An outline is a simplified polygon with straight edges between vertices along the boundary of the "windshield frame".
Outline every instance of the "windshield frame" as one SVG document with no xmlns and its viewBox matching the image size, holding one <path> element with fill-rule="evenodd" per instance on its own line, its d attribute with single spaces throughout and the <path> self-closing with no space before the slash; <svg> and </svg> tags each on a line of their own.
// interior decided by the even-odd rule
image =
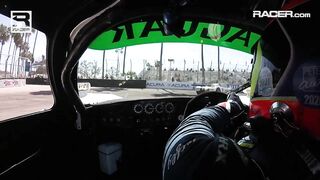
<svg viewBox="0 0 320 180">
<path fill-rule="evenodd" d="M 148 13 L 144 12 L 137 14 L 137 12 L 131 13 L 133 12 L 125 13 L 130 16 L 126 16 L 124 15 L 112 17 L 113 21 L 111 21 L 109 12 L 110 14 L 112 9 L 103 13 L 85 25 L 77 34 L 74 41 L 68 54 L 67 59 L 62 72 L 62 82 L 64 86 L 64 90 L 68 95 L 70 99 L 74 102 L 76 108 L 80 113 L 86 109 L 80 99 L 75 80 L 77 78 L 71 78 L 71 74 L 76 74 L 77 67 L 79 59 L 86 49 L 90 44 L 98 35 L 106 30 L 114 28 L 126 22 L 133 21 L 139 19 L 146 19 L 150 18 L 154 19 L 158 19 L 162 17 L 161 14 L 163 12 L 158 10 L 152 13 Z M 261 30 L 256 26 L 252 24 L 248 23 L 244 23 L 239 21 L 235 21 L 228 19 L 221 20 L 221 19 L 217 18 L 213 18 L 213 16 L 203 15 L 196 15 L 192 13 L 186 13 L 185 15 L 181 12 L 182 16 L 181 17 L 185 19 L 195 19 L 214 22 L 217 22 L 218 19 L 222 22 L 239 25 L 245 29 L 252 29 L 252 32 L 260 32 Z"/>
</svg>

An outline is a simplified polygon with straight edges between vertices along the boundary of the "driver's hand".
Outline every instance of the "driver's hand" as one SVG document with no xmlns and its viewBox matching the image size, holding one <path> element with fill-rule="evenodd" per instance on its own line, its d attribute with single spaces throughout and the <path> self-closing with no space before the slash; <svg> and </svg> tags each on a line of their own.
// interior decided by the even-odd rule
<svg viewBox="0 0 320 180">
<path fill-rule="evenodd" d="M 217 105 L 223 107 L 229 112 L 230 116 L 230 121 L 229 128 L 226 128 L 224 134 L 228 136 L 233 136 L 237 128 L 241 126 L 245 121 L 247 119 L 247 115 L 246 110 L 249 109 L 245 107 L 238 96 L 234 93 L 230 93 L 227 98 L 227 101 L 220 103 Z"/>
<path fill-rule="evenodd" d="M 231 118 L 235 118 L 241 114 L 245 109 L 245 107 L 241 101 L 238 95 L 237 95 L 233 92 L 234 93 L 230 93 L 227 98 L 227 101 L 219 104 L 217 104 L 226 108 L 230 114 Z"/>
<path fill-rule="evenodd" d="M 244 111 L 245 108 L 241 100 L 238 95 L 237 95 L 233 92 L 234 93 L 230 93 L 227 98 L 227 103 L 230 103 L 230 112 L 229 110 L 231 117 L 235 117 L 237 116 Z"/>
</svg>

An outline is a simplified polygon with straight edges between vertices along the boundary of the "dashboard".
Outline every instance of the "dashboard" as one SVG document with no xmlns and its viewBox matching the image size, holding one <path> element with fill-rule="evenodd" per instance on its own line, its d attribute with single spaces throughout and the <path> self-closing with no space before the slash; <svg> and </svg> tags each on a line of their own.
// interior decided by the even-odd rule
<svg viewBox="0 0 320 180">
<path fill-rule="evenodd" d="M 88 117 L 94 120 L 94 127 L 96 136 L 95 140 L 97 144 L 114 143 L 119 143 L 122 147 L 122 156 L 121 169 L 128 174 L 134 174 L 131 176 L 139 176 L 142 168 L 146 173 L 159 175 L 161 178 L 162 160 L 165 145 L 172 133 L 183 119 L 184 110 L 191 97 L 167 97 L 165 98 L 130 100 L 113 102 L 91 106 L 88 110 Z"/>
<path fill-rule="evenodd" d="M 117 102 L 109 104 L 99 105 L 95 106 L 95 110 L 94 114 L 98 117 L 98 123 L 99 127 L 118 128 L 122 128 L 127 129 L 131 128 L 140 129 L 157 128 L 162 127 L 160 128 L 176 127 L 183 119 L 183 115 L 185 107 L 187 103 L 191 98 L 164 98 L 160 99 L 149 99 L 129 101 Z"/>
</svg>

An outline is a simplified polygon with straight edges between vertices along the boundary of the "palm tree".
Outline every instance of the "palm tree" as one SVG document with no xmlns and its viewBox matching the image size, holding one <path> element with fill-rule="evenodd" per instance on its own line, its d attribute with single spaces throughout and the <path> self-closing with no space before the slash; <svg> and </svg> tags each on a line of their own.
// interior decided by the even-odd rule
<svg viewBox="0 0 320 180">
<path fill-rule="evenodd" d="M 37 42 L 38 32 L 38 30 L 34 29 L 32 29 L 32 33 L 36 32 L 35 38 L 33 46 L 32 52 L 33 56 L 35 52 L 35 47 Z M 34 57 L 31 59 L 32 63 L 34 62 Z"/>
<path fill-rule="evenodd" d="M 29 50 L 29 44 L 27 42 L 23 42 L 22 47 L 21 45 L 20 59 L 23 60 L 25 60 L 21 62 L 25 65 L 23 66 L 24 68 L 26 64 L 29 59 L 30 62 L 33 57 L 32 53 Z M 24 39 L 27 41 L 27 38 Z M 22 69 L 21 67 L 20 69 Z M 22 59 L 23 58 L 25 59 Z M 18 66 L 19 68 L 19 65 Z"/>
<path fill-rule="evenodd" d="M 19 50 L 17 66 L 17 76 L 19 76 L 20 70 L 21 55 L 23 50 L 28 47 L 28 46 L 25 41 L 26 40 L 26 34 L 22 34 L 21 39 L 18 43 L 19 43 Z M 25 37 L 25 40 L 24 39 Z"/>
<path fill-rule="evenodd" d="M 26 61 L 28 58 L 31 62 L 32 56 L 31 57 L 32 53 L 29 50 L 30 46 L 29 48 L 29 38 L 31 34 L 32 33 L 27 33 L 22 35 L 22 41 L 20 45 L 18 61 L 18 68 L 17 73 L 19 76 L 20 70 L 21 69 L 23 69 L 20 66 L 20 62 L 22 63 Z M 25 61 L 21 61 L 23 57 Z M 23 39 L 24 37 L 24 41 Z"/>
<path fill-rule="evenodd" d="M 123 52 L 123 48 L 117 48 L 119 49 L 115 49 L 115 51 L 117 54 L 117 65 L 116 74 L 117 78 L 118 78 L 120 70 L 119 71 L 120 66 L 119 61 L 119 54 L 122 54 Z"/>
<path fill-rule="evenodd" d="M 15 60 L 16 59 L 15 56 L 18 49 L 19 48 L 20 48 L 23 42 L 23 38 L 20 33 L 14 33 L 13 35 L 12 33 L 14 43 L 15 45 L 13 53 L 12 62 L 11 71 L 10 71 L 13 75 L 14 71 L 14 64 L 16 63 Z"/>
<path fill-rule="evenodd" d="M 13 38 L 11 33 L 10 36 L 10 42 L 9 47 L 8 54 L 7 58 L 5 62 L 5 78 L 7 78 L 7 69 L 8 61 L 10 57 L 11 46 L 12 44 Z"/>
<path fill-rule="evenodd" d="M 0 26 L 0 41 L 1 45 L 0 52 L 0 62 L 1 64 L 2 51 L 4 44 L 9 40 L 10 36 L 10 34 L 8 28 L 2 24 Z"/>
<path fill-rule="evenodd" d="M 35 38 L 32 51 L 31 55 L 32 53 L 32 58 L 29 60 L 31 60 L 30 69 L 32 72 L 32 66 L 34 62 L 34 58 L 35 48 L 37 40 L 38 34 L 38 30 L 34 29 L 32 29 L 32 33 L 35 33 L 36 32 Z M 29 43 L 29 39 L 28 37 L 28 41 Z"/>
</svg>

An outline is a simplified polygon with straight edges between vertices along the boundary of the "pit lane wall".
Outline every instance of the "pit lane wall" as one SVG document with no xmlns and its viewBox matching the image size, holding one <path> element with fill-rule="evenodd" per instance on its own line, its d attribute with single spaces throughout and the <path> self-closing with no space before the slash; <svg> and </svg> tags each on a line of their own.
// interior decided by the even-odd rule
<svg viewBox="0 0 320 180">
<path fill-rule="evenodd" d="M 18 87 L 25 86 L 26 84 L 26 79 L 0 79 L 0 88 L 13 87 Z"/>
</svg>

